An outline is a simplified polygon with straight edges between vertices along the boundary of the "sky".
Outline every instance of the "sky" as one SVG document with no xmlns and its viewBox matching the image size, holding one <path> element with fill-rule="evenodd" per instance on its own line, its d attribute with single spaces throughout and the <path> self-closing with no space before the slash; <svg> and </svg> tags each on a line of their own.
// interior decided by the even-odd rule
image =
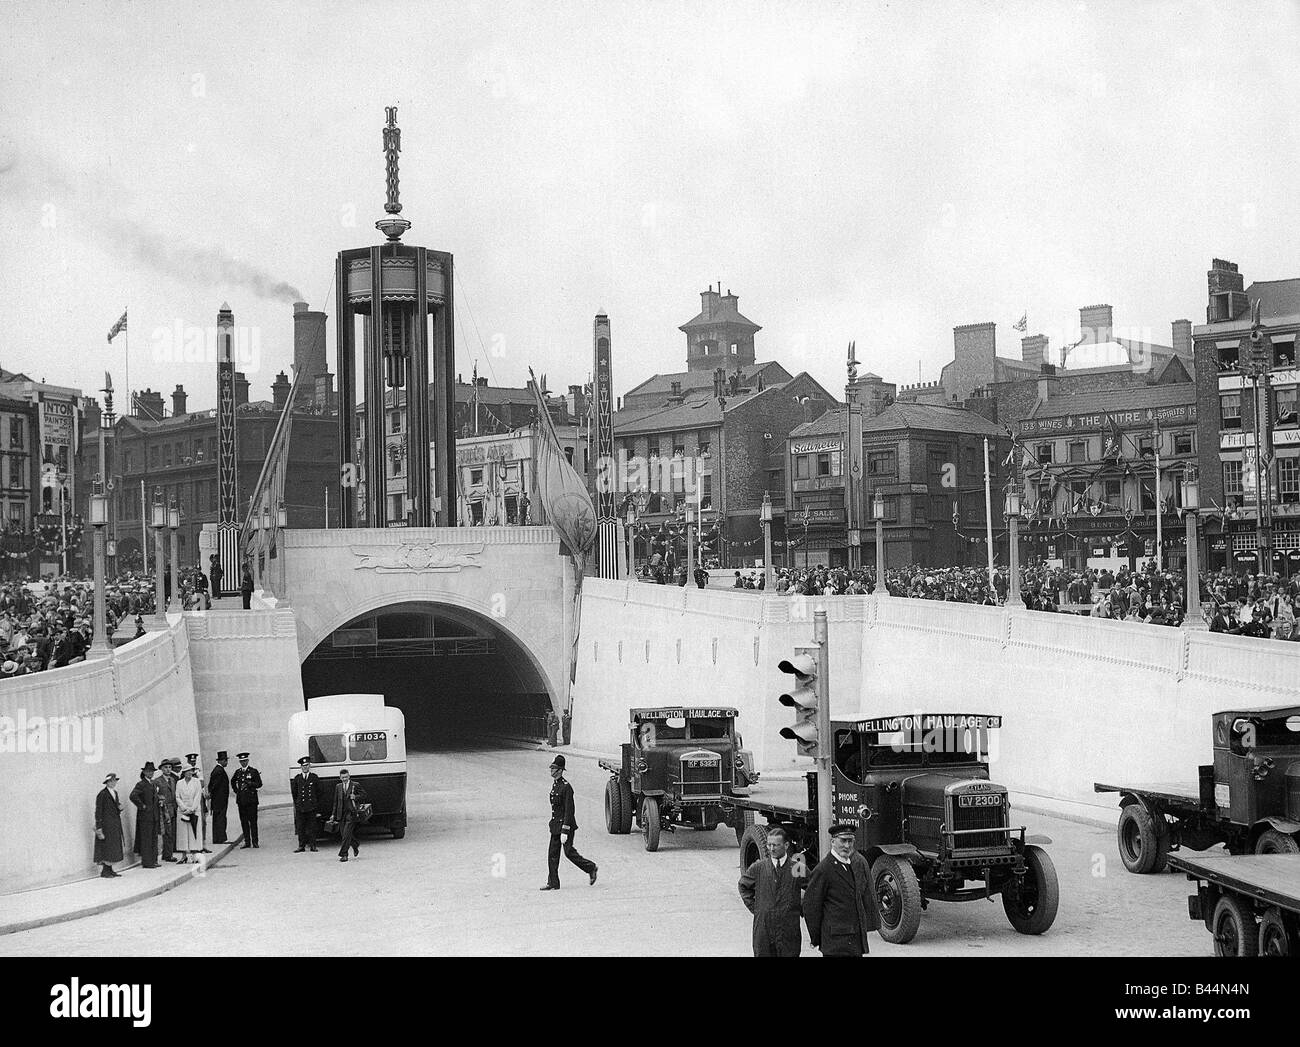
<svg viewBox="0 0 1300 1047">
<path fill-rule="evenodd" d="M 253 398 L 269 398 L 274 374 L 292 362 L 292 299 L 326 310 L 333 359 L 333 259 L 339 250 L 378 244 L 384 198 L 383 107 L 398 105 L 405 243 L 453 252 L 457 264 L 457 373 L 478 369 L 495 384 L 523 385 L 530 365 L 556 391 L 590 376 L 593 314 L 611 316 L 615 393 L 686 363 L 682 325 L 700 310 L 699 292 L 719 282 L 758 325 L 757 358 L 776 359 L 842 395 L 846 343 L 855 339 L 861 367 L 900 384 L 937 378 L 957 325 L 996 321 L 999 355 L 1019 358 L 1018 318 L 1059 345 L 1077 339 L 1079 306 L 1111 303 L 1118 329 L 1168 345 L 1172 319 L 1203 321 L 1210 259 L 1236 260 L 1249 281 L 1299 276 L 1300 3 L 856 2 L 390 2 L 104 2 L 8 0 L 0 8 L 0 366 L 95 394 L 109 369 L 122 403 L 126 347 L 105 334 L 129 304 L 130 386 L 188 390 L 191 411 L 215 405 L 215 364 L 195 351 L 227 300 L 244 335 Z"/>
</svg>

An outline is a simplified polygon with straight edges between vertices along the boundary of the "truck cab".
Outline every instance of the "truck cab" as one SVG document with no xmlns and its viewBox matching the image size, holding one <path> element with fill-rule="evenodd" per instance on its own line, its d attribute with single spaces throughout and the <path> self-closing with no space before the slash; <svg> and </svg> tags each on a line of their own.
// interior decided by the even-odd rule
<svg viewBox="0 0 1300 1047">
<path fill-rule="evenodd" d="M 1224 711 L 1213 715 L 1213 759 L 1214 807 L 1236 825 L 1255 829 L 1257 837 L 1271 829 L 1291 837 L 1300 831 L 1300 706 Z"/>
</svg>

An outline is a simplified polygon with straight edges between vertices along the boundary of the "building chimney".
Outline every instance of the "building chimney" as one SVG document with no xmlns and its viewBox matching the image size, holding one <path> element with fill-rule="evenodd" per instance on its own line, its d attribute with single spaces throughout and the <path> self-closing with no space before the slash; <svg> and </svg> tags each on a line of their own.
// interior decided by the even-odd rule
<svg viewBox="0 0 1300 1047">
<path fill-rule="evenodd" d="M 161 421 L 164 415 L 163 397 L 161 393 L 147 388 L 143 391 L 135 394 L 135 404 L 134 417 L 144 420 Z"/>
<path fill-rule="evenodd" d="M 1176 355 L 1183 356 L 1189 359 L 1192 357 L 1194 347 L 1191 321 L 1186 319 L 1180 319 L 1172 322 L 1172 338 L 1171 345 Z"/>
<path fill-rule="evenodd" d="M 310 310 L 306 302 L 295 302 L 294 307 L 294 351 L 293 368 L 296 375 L 303 375 L 303 383 L 300 388 L 312 390 L 315 377 L 328 372 L 326 356 L 326 313 Z"/>
<path fill-rule="evenodd" d="M 701 312 L 703 320 L 711 320 L 720 310 L 720 295 L 711 285 L 709 289 L 701 293 Z"/>
<path fill-rule="evenodd" d="M 1047 351 L 1049 340 L 1047 336 L 1040 334 L 1026 335 L 1021 339 L 1022 349 L 1022 361 L 1037 367 L 1041 366 L 1047 360 Z"/>
<path fill-rule="evenodd" d="M 332 413 L 337 405 L 333 388 L 333 376 L 327 373 L 317 376 L 314 385 L 314 404 L 324 412 Z"/>
<path fill-rule="evenodd" d="M 291 385 L 284 371 L 280 371 L 272 385 L 273 402 L 276 410 L 282 410 L 288 399 Z"/>
<path fill-rule="evenodd" d="M 1112 341 L 1112 305 L 1100 304 L 1080 308 L 1080 325 L 1084 344 L 1096 344 Z"/>
<path fill-rule="evenodd" d="M 235 404 L 236 408 L 248 404 L 249 400 L 249 382 L 243 372 L 234 372 L 235 399 Z"/>
<path fill-rule="evenodd" d="M 181 416 L 186 414 L 187 395 L 181 384 L 177 384 L 172 394 L 172 411 L 173 417 Z"/>
<path fill-rule="evenodd" d="M 1051 398 L 1059 394 L 1060 381 L 1056 374 L 1056 368 L 1051 364 L 1043 363 L 1040 374 L 1037 380 L 1038 402 L 1047 403 Z"/>
<path fill-rule="evenodd" d="M 680 380 L 675 380 L 671 382 L 671 389 L 670 400 L 675 403 L 681 403 L 683 398 L 682 395 L 682 386 Z"/>
<path fill-rule="evenodd" d="M 1208 292 L 1207 323 L 1214 323 L 1234 320 L 1244 315 L 1249 310 L 1249 303 L 1244 290 L 1244 280 L 1235 263 L 1219 259 L 1212 259 L 1212 269 L 1207 274 Z"/>
</svg>

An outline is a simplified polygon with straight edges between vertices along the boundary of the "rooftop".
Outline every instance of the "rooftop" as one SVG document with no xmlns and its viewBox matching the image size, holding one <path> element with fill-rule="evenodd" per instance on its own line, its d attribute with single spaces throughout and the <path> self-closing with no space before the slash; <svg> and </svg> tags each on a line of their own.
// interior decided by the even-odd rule
<svg viewBox="0 0 1300 1047">
<path fill-rule="evenodd" d="M 1051 397 L 1045 402 L 1038 402 L 1026 417 L 1039 418 L 1106 412 L 1117 412 L 1193 404 L 1197 401 L 1195 382 L 1185 382 L 1106 389 L 1094 392 Z"/>
<path fill-rule="evenodd" d="M 973 412 L 957 407 L 908 402 L 895 402 L 878 415 L 863 418 L 863 432 L 868 432 L 910 429 L 1005 437 L 1006 433 L 1002 427 Z M 844 408 L 831 409 L 814 421 L 801 425 L 791 432 L 791 438 L 843 433 L 845 425 Z"/>
</svg>

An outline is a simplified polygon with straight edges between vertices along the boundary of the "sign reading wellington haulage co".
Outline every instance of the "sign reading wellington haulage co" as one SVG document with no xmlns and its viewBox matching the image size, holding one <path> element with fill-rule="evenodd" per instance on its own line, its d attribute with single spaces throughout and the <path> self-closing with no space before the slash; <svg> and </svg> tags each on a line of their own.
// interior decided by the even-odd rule
<svg viewBox="0 0 1300 1047">
<path fill-rule="evenodd" d="M 1195 423 L 1197 419 L 1196 404 L 1186 404 L 1154 409 L 1140 409 L 1116 412 L 1101 412 L 1022 420 L 1019 424 L 1018 431 L 1020 436 L 1064 435 L 1083 432 L 1108 430 L 1114 427 L 1122 429 L 1149 428 L 1156 422 L 1163 426 L 1175 426 Z"/>
</svg>

